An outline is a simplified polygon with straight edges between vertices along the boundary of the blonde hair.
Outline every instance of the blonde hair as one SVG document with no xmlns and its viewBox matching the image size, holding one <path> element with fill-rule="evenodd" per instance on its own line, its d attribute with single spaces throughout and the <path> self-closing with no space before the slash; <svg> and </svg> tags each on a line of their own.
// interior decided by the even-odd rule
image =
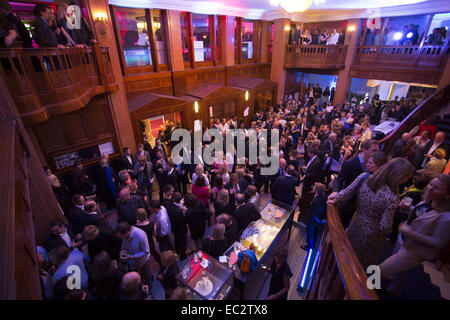
<svg viewBox="0 0 450 320">
<path fill-rule="evenodd" d="M 169 268 L 171 266 L 175 263 L 177 259 L 177 255 L 172 250 L 168 250 L 161 253 L 161 263 L 165 268 Z"/>
<path fill-rule="evenodd" d="M 197 176 L 201 176 L 204 172 L 204 169 L 202 165 L 200 164 L 198 164 L 195 169 L 195 174 L 196 172 Z"/>
<path fill-rule="evenodd" d="M 405 178 L 411 177 L 414 171 L 414 168 L 409 161 L 403 158 L 394 158 L 386 163 L 377 170 L 372 176 L 368 178 L 367 182 L 367 186 L 374 192 L 375 192 L 384 186 L 388 186 L 393 193 L 398 194 L 399 192 L 399 184 L 402 183 Z"/>
<path fill-rule="evenodd" d="M 229 202 L 229 194 L 227 189 L 221 189 L 218 194 L 217 197 L 216 201 L 223 204 L 228 204 Z"/>
<path fill-rule="evenodd" d="M 57 12 L 57 19 L 58 21 L 62 19 L 62 18 L 66 18 L 66 13 L 68 6 L 68 4 L 63 2 L 59 4 Z"/>
<path fill-rule="evenodd" d="M 437 159 L 445 159 L 447 155 L 445 149 L 441 148 L 439 148 L 435 150 L 433 154 Z"/>
<path fill-rule="evenodd" d="M 53 174 L 51 174 L 47 176 L 47 179 L 51 187 L 60 187 L 61 185 L 60 181 L 59 181 L 58 177 Z"/>
</svg>

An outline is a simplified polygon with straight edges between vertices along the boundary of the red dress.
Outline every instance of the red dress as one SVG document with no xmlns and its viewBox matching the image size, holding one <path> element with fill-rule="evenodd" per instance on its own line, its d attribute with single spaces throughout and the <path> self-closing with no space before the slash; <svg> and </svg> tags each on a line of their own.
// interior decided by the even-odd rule
<svg viewBox="0 0 450 320">
<path fill-rule="evenodd" d="M 198 187 L 195 183 L 192 187 L 192 192 L 197 198 L 199 200 L 205 204 L 207 206 L 209 205 L 209 201 L 210 195 L 209 188 L 206 186 L 202 187 Z"/>
<path fill-rule="evenodd" d="M 417 135 L 420 136 L 422 132 L 426 130 L 427 131 L 430 133 L 430 137 L 429 135 L 430 140 L 433 140 L 438 130 L 437 126 L 432 124 L 427 126 L 426 124 L 425 126 L 425 120 L 423 120 L 419 125 L 419 131 Z"/>
</svg>

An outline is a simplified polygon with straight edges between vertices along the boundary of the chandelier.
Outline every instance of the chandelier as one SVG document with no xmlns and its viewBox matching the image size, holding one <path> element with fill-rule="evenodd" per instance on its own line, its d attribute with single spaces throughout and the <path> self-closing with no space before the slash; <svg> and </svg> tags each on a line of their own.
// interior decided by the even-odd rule
<svg viewBox="0 0 450 320">
<path fill-rule="evenodd" d="M 297 12 L 303 12 L 307 10 L 312 4 L 313 2 L 317 5 L 325 2 L 325 0 L 269 0 L 269 3 L 273 6 L 279 6 L 279 5 L 286 11 L 290 13 Z"/>
</svg>

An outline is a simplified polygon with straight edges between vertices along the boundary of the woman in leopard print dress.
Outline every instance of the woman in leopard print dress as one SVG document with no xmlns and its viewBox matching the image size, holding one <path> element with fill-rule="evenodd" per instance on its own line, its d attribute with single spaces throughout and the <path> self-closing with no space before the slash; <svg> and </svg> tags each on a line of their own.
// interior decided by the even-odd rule
<svg viewBox="0 0 450 320">
<path fill-rule="evenodd" d="M 330 195 L 328 203 L 334 204 L 348 200 L 357 192 L 357 202 L 356 211 L 347 230 L 347 234 L 352 245 L 364 269 L 371 265 L 375 265 L 379 263 L 380 255 L 386 235 L 390 233 L 396 209 L 399 202 L 398 193 L 399 186 L 409 180 L 413 173 L 413 167 L 406 159 L 400 158 L 396 158 L 391 160 L 384 165 L 373 175 L 366 179 L 364 173 L 357 177 L 355 181 L 345 189 L 338 193 L 334 193 Z M 360 184 L 361 178 L 366 180 Z M 361 187 L 357 190 L 359 184 Z"/>
</svg>

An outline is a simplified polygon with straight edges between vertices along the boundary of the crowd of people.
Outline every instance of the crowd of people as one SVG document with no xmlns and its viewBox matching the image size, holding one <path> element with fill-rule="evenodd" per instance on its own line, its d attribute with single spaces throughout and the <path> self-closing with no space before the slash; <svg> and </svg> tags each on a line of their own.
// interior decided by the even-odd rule
<svg viewBox="0 0 450 320">
<path fill-rule="evenodd" d="M 328 29 L 322 29 L 324 30 L 315 29 L 311 32 L 309 29 L 305 29 L 301 34 L 298 40 L 298 44 L 305 45 L 329 45 L 344 44 L 345 38 L 345 29 L 339 32 L 333 28 Z"/>
<path fill-rule="evenodd" d="M 78 18 L 72 13 L 72 10 L 67 3 L 60 3 L 56 12 L 48 5 L 41 3 L 36 4 L 33 10 L 35 18 L 32 24 L 32 30 L 31 35 L 21 20 L 13 13 L 7 0 L 0 0 L 0 47 L 9 47 L 13 46 L 27 48 L 37 47 L 42 48 L 51 48 L 84 47 L 89 46 L 97 42 L 93 32 L 89 24 L 85 18 L 81 16 L 78 21 L 74 21 Z"/>
<path fill-rule="evenodd" d="M 379 264 L 386 235 L 397 244 L 395 254 L 380 266 L 388 277 L 435 256 L 449 241 L 449 176 L 442 174 L 448 158 L 448 147 L 445 143 L 445 134 L 436 130 L 437 117 L 422 121 L 419 126 L 396 141 L 389 155 L 380 151 L 376 133 L 370 128 L 384 120 L 386 109 L 404 112 L 403 117 L 419 103 L 413 99 L 402 99 L 391 102 L 381 101 L 376 94 L 371 101 L 352 107 L 348 101 L 336 107 L 330 102 L 320 105 L 316 99 L 290 100 L 266 111 L 256 111 L 249 126 L 237 119 L 214 119 L 212 126 L 224 135 L 231 129 L 279 130 L 279 167 L 275 175 L 261 175 L 262 163 L 248 163 L 248 152 L 242 164 L 237 164 L 236 149 L 222 153 L 213 154 L 214 164 L 208 165 L 200 157 L 199 164 L 174 164 L 169 156 L 170 144 L 169 132 L 181 125 L 171 123 L 159 133 L 152 148 L 145 135 L 135 154 L 124 147 L 117 174 L 104 154 L 95 173 L 91 176 L 81 163 L 75 163 L 68 188 L 62 179 L 46 168 L 46 174 L 67 221 L 58 220 L 51 222 L 49 239 L 44 248 L 40 248 L 43 279 L 47 297 L 71 299 L 87 298 L 112 299 L 149 299 L 153 275 L 148 261 L 155 261 L 158 265 L 157 278 L 165 289 L 167 299 L 187 298 L 174 277 L 180 271 L 176 260 L 184 260 L 200 249 L 215 258 L 221 256 L 251 222 L 260 219 L 261 197 L 267 193 L 272 199 L 291 206 L 296 204 L 296 199 L 311 199 L 306 211 L 299 213 L 307 215 L 306 242 L 301 248 L 308 250 L 315 247 L 318 230 L 326 218 L 326 202 L 338 205 L 341 219 L 351 243 L 363 267 Z M 287 253 L 281 246 L 271 270 L 273 276 L 268 299 L 286 299 L 291 273 L 287 261 Z M 67 289 L 64 271 L 68 264 L 78 264 L 82 272 L 82 289 L 76 293 Z M 114 229 L 110 220 L 101 213 L 115 211 L 117 215 L 117 225 Z M 255 247 L 245 252 L 253 258 Z M 194 149 L 183 150 L 195 156 Z M 276 152 L 272 144 L 268 152 Z M 258 265 L 255 259 L 252 270 Z"/>
</svg>

